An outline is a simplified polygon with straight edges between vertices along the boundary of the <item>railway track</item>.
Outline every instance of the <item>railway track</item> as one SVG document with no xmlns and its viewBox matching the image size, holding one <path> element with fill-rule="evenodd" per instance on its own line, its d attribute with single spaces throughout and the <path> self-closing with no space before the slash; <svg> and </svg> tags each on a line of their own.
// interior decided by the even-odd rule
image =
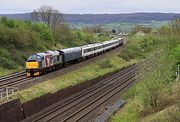
<svg viewBox="0 0 180 122">
<path fill-rule="evenodd" d="M 118 73 L 115 74 L 98 83 L 92 87 L 87 88 L 89 89 L 84 90 L 73 97 L 69 99 L 68 99 L 58 106 L 53 109 L 52 109 L 44 114 L 39 115 L 27 120 L 27 121 L 36 122 L 56 122 L 54 121 L 63 122 L 72 122 L 81 121 L 83 122 L 88 120 L 89 121 L 94 121 L 92 115 L 96 113 L 95 111 L 99 111 L 97 110 L 102 108 L 98 107 L 101 106 L 107 102 L 111 99 L 118 94 L 123 93 L 121 92 L 125 89 L 134 82 L 135 82 L 135 78 L 139 77 L 135 77 L 137 69 L 138 70 L 140 70 L 137 72 L 142 72 L 140 67 L 145 66 L 147 66 L 144 64 L 148 63 L 149 67 L 153 66 L 153 64 L 157 61 L 155 60 L 147 60 L 145 63 L 143 60 L 143 62 L 139 64 L 135 64 L 126 68 Z"/>
<path fill-rule="evenodd" d="M 117 73 L 110 77 L 107 77 L 106 80 L 101 81 L 103 82 L 100 82 L 92 87 L 90 87 L 87 89 L 78 94 L 73 98 L 72 99 L 68 99 L 64 104 L 62 104 L 54 109 L 42 115 L 35 118 L 32 118 L 26 121 L 40 122 L 53 121 L 72 121 L 71 117 L 72 118 L 76 118 L 81 112 L 89 108 L 88 106 L 90 106 L 98 103 L 96 102 L 98 101 L 102 101 L 106 102 L 107 101 L 103 98 L 106 96 L 111 93 L 112 93 L 121 87 L 125 88 L 126 86 L 135 80 L 135 76 L 136 66 L 134 65 L 132 65 L 121 71 Z M 120 92 L 122 90 L 121 88 Z"/>
<path fill-rule="evenodd" d="M 22 72 L 15 73 L 8 75 L 0 77 L 0 89 L 3 89 L 9 87 L 13 87 L 20 84 L 28 81 L 32 79 L 33 78 L 28 78 L 27 79 L 26 74 L 23 70 Z"/>
<path fill-rule="evenodd" d="M 0 89 L 3 89 L 7 87 L 11 87 L 18 86 L 18 88 L 21 88 L 21 84 L 23 84 L 22 87 L 23 89 L 24 84 L 33 79 L 34 80 L 37 78 L 26 78 L 26 72 L 24 71 L 20 71 L 22 72 L 13 73 L 8 75 L 2 76 L 0 78 Z M 62 71 L 66 72 L 70 71 L 72 68 L 72 66 L 73 64 L 74 65 L 73 63 L 72 65 L 70 65 L 67 67 L 63 68 L 64 70 Z M 88 64 L 88 60 L 90 61 L 93 59 L 89 59 L 81 62 L 79 63 L 85 64 L 86 61 Z M 101 57 L 101 55 L 93 57 L 94 60 Z M 38 79 L 39 80 L 42 82 L 46 79 L 42 78 L 42 80 Z M 51 74 L 53 73 L 47 75 L 51 76 L 49 77 L 51 78 L 52 76 L 55 77 Z M 116 50 L 111 50 L 111 52 L 113 52 L 117 50 L 115 49 Z M 32 85 L 34 83 L 36 82 L 34 82 L 29 84 Z M 54 74 L 58 72 L 57 71 L 55 72 L 54 73 Z M 69 69 L 68 67 L 70 66 L 71 66 Z M 59 70 L 59 71 L 60 72 L 62 69 Z M 25 86 L 28 87 L 28 85 Z M 74 66 L 74 68 L 75 67 L 77 66 Z M 46 76 L 45 78 L 47 78 Z M 78 63 L 77 64 L 78 66 Z"/>
<path fill-rule="evenodd" d="M 91 112 L 96 109 L 98 109 L 99 106 L 103 104 L 115 95 L 124 89 L 130 84 L 136 80 L 134 79 L 127 79 L 127 80 L 119 84 L 118 84 L 114 87 L 110 89 L 104 93 L 100 95 L 100 96 L 96 98 L 92 101 L 77 111 L 71 114 L 62 120 L 61 122 L 63 122 L 67 121 L 72 122 L 72 121 L 74 122 L 86 120 L 89 120 L 83 117 L 86 117 Z"/>
<path fill-rule="evenodd" d="M 0 82 L 5 81 L 11 79 L 16 78 L 20 76 L 25 76 L 26 75 L 25 71 L 23 71 L 21 72 L 13 73 L 8 75 L 2 76 L 0 78 Z"/>
</svg>

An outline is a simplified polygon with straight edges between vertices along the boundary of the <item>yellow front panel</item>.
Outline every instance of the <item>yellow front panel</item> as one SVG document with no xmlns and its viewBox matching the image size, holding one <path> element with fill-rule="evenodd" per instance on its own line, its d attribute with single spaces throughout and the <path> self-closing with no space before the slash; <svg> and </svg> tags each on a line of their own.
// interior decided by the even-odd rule
<svg viewBox="0 0 180 122">
<path fill-rule="evenodd" d="M 38 68 L 38 62 L 26 62 L 26 69 L 34 69 Z"/>
</svg>

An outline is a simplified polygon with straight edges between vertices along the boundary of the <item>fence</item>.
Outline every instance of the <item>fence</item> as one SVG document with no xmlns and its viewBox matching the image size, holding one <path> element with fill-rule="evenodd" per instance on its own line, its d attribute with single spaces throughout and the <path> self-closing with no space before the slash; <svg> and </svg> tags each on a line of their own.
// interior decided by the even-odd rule
<svg viewBox="0 0 180 122">
<path fill-rule="evenodd" d="M 14 87 L 5 87 L 7 88 L 0 89 L 0 102 L 9 101 L 10 100 L 12 95 L 16 94 L 19 90 L 18 88 Z"/>
</svg>

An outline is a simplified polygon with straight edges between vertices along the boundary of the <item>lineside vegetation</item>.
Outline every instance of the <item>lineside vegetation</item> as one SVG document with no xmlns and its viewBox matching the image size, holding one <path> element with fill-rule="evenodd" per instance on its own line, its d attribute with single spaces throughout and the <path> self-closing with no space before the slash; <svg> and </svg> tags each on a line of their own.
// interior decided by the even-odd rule
<svg viewBox="0 0 180 122">
<path fill-rule="evenodd" d="M 161 49 L 164 38 L 160 36 L 159 37 L 159 38 L 152 37 L 151 35 L 148 35 L 144 37 L 138 37 L 130 36 L 128 40 L 128 44 L 121 52 L 117 52 L 110 55 L 108 55 L 102 59 L 104 60 L 100 59 L 98 61 L 91 64 L 86 64 L 88 65 L 84 66 L 77 70 L 75 70 L 71 72 L 57 76 L 57 77 L 39 84 L 34 85 L 30 88 L 26 90 L 24 90 L 18 93 L 17 97 L 20 97 L 23 102 L 33 99 L 49 92 L 53 93 L 54 92 L 63 88 L 83 82 L 83 81 L 92 79 L 105 74 L 109 72 L 112 72 L 123 67 L 141 60 L 147 57 L 157 50 L 157 49 Z"/>
<path fill-rule="evenodd" d="M 53 50 L 82 45 L 95 42 L 108 40 L 110 39 L 107 33 L 103 32 L 99 34 L 100 33 L 95 33 L 93 32 L 89 33 L 85 31 L 77 29 L 71 29 L 71 27 L 66 23 L 64 21 L 58 29 L 56 25 L 56 30 L 52 29 L 46 23 L 38 22 L 25 21 L 15 20 L 9 20 L 5 17 L 1 17 L 3 18 L 0 18 L 0 68 L 0 75 L 9 74 L 7 73 L 14 72 L 20 70 L 24 70 L 24 68 L 25 62 L 29 55 L 33 54 L 34 53 L 41 52 L 49 50 Z M 96 36 L 99 35 L 101 36 Z"/>
<path fill-rule="evenodd" d="M 155 47 L 146 48 L 141 51 L 145 51 L 153 48 L 154 52 L 153 55 L 146 59 L 146 63 L 140 68 L 137 77 L 137 85 L 131 88 L 128 92 L 124 94 L 124 99 L 126 99 L 127 103 L 123 109 L 114 116 L 112 118 L 112 122 L 136 122 L 134 121 L 141 122 L 180 122 L 180 94 L 179 96 L 180 88 L 180 81 L 176 79 L 176 74 L 177 68 L 180 63 L 180 43 L 179 28 L 180 26 L 179 19 L 176 19 L 170 23 L 169 26 L 163 26 L 159 29 L 156 35 L 149 34 L 146 39 L 142 46 L 144 47 L 148 47 L 149 43 L 156 43 Z M 148 63 L 148 60 L 152 60 L 152 64 Z M 135 56 L 142 57 L 140 54 Z M 131 50 L 127 50 L 127 52 L 131 52 Z M 128 58 L 127 56 L 124 58 Z"/>
</svg>

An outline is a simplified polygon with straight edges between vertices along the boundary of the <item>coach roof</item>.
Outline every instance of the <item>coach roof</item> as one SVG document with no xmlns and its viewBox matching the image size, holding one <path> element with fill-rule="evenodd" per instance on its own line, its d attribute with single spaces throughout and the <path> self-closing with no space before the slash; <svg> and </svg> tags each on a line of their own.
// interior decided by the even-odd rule
<svg viewBox="0 0 180 122">
<path fill-rule="evenodd" d="M 74 52 L 81 51 L 81 47 L 72 47 L 74 48 L 70 48 L 59 50 L 60 51 L 61 51 L 65 53 L 69 53 Z"/>
</svg>

